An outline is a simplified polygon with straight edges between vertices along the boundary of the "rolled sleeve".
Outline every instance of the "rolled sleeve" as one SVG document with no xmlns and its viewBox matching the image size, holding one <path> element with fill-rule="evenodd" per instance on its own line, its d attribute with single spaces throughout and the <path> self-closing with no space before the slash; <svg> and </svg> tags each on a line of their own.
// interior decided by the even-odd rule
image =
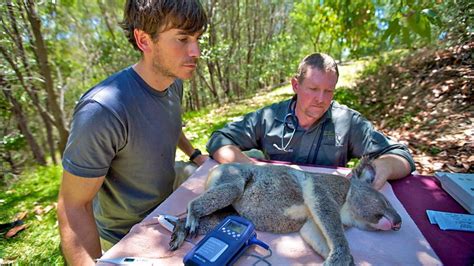
<svg viewBox="0 0 474 266">
<path fill-rule="evenodd" d="M 411 172 L 415 171 L 416 169 L 415 163 L 413 158 L 411 154 L 405 146 L 401 144 L 398 144 L 402 146 L 403 147 L 393 149 L 386 152 L 385 154 L 392 154 L 400 156 L 406 159 L 410 165 Z"/>
<path fill-rule="evenodd" d="M 70 135 L 63 156 L 62 165 L 65 170 L 75 175 L 83 177 L 97 177 L 106 175 L 109 169 L 112 160 L 120 148 L 124 146 L 125 136 L 124 126 L 115 115 L 96 102 L 90 101 L 79 106 L 76 110 L 73 118 Z"/>
</svg>

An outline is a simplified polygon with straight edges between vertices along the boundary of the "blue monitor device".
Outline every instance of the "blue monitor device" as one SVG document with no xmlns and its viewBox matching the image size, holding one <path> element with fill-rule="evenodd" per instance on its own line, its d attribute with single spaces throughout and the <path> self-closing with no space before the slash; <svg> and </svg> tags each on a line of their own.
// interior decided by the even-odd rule
<svg viewBox="0 0 474 266">
<path fill-rule="evenodd" d="M 268 250 L 269 246 L 263 242 L 257 239 L 254 225 L 251 222 L 244 218 L 239 216 L 228 216 L 222 221 L 210 232 L 184 257 L 183 261 L 185 265 L 233 265 L 244 252 L 253 244 L 259 245 Z"/>
</svg>

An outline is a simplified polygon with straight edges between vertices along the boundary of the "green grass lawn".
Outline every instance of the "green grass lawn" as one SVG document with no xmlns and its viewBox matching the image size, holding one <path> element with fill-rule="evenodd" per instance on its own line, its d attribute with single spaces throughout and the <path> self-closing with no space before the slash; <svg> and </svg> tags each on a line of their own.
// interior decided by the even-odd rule
<svg viewBox="0 0 474 266">
<path fill-rule="evenodd" d="M 38 167 L 24 171 L 17 181 L 6 187 L 2 187 L 0 194 L 0 223 L 12 222 L 17 214 L 27 212 L 25 223 L 28 227 L 10 239 L 3 238 L 4 231 L 0 239 L 0 264 L 8 263 L 19 264 L 64 264 L 59 247 L 59 237 L 55 206 L 59 189 L 61 170 L 61 166 L 54 165 L 46 167 Z M 185 125 L 184 131 L 195 147 L 205 151 L 205 145 L 212 132 L 238 117 L 267 105 L 292 97 L 293 92 L 289 84 L 271 91 L 262 89 L 254 97 L 218 107 L 209 108 L 196 112 L 185 113 L 183 118 Z M 366 61 L 359 61 L 348 66 L 344 65 L 340 66 L 341 77 L 338 91 L 335 97 L 340 101 L 348 103 L 354 100 L 350 91 L 351 85 L 358 76 L 358 72 L 354 71 L 354 67 L 358 70 L 364 67 Z M 187 160 L 187 156 L 178 150 L 177 155 L 177 160 Z"/>
<path fill-rule="evenodd" d="M 20 232 L 14 237 L 7 239 L 3 236 L 4 231 L 0 240 L 0 265 L 12 263 L 17 264 L 63 264 L 63 260 L 59 249 L 59 238 L 55 208 L 60 181 L 61 167 L 56 165 L 46 167 L 39 167 L 25 171 L 22 175 L 19 180 L 9 187 L 2 188 L 0 195 L 0 223 L 12 222 L 17 214 L 26 212 L 27 215 L 24 221 L 27 228 Z"/>
</svg>

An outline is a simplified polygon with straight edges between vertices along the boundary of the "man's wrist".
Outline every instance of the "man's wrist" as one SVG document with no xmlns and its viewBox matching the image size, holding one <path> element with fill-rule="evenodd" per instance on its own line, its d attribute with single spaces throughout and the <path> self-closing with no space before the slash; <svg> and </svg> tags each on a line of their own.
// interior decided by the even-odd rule
<svg viewBox="0 0 474 266">
<path fill-rule="evenodd" d="M 189 159 L 192 163 L 198 156 L 202 155 L 202 153 L 199 149 L 194 149 L 193 153 L 190 155 Z"/>
</svg>

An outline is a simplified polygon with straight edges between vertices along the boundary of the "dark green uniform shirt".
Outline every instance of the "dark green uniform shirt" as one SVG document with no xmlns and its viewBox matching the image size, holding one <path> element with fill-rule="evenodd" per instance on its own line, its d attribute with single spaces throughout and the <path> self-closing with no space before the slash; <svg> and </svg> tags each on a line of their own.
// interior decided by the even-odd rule
<svg viewBox="0 0 474 266">
<path fill-rule="evenodd" d="M 306 130 L 295 123 L 288 123 L 288 114 L 292 112 L 290 106 L 293 100 L 291 99 L 268 106 L 244 116 L 241 120 L 227 124 L 225 127 L 213 133 L 207 145 L 207 150 L 211 155 L 219 148 L 226 145 L 235 145 L 242 150 L 259 149 L 270 159 L 295 163 L 311 164 L 331 166 L 345 166 L 350 159 L 359 158 L 364 155 L 378 156 L 382 154 L 397 154 L 407 159 L 411 166 L 411 171 L 415 170 L 414 161 L 406 146 L 398 143 L 374 129 L 372 124 L 368 121 L 358 112 L 336 102 L 332 102 L 328 110 L 319 121 Z M 293 124 L 298 127 L 293 131 Z"/>
</svg>

